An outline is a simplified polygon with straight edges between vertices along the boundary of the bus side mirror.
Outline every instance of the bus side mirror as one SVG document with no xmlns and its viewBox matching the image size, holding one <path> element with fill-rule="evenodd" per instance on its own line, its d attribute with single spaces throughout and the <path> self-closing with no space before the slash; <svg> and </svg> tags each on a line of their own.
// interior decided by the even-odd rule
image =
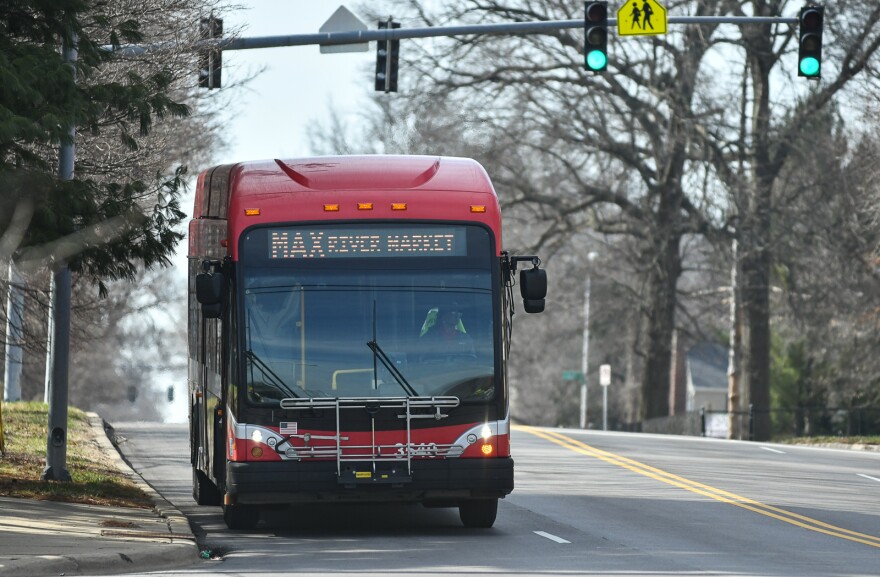
<svg viewBox="0 0 880 577">
<path fill-rule="evenodd" d="M 545 299 L 547 291 L 547 282 L 546 271 L 535 266 L 534 268 L 520 271 L 520 290 L 523 301 L 524 310 L 528 313 L 538 313 L 543 312 L 545 305 Z"/>
<path fill-rule="evenodd" d="M 223 295 L 224 277 L 222 273 L 200 273 L 196 275 L 196 297 L 198 301 L 202 306 L 202 313 L 205 318 L 219 318 L 221 315 L 221 304 Z"/>
</svg>

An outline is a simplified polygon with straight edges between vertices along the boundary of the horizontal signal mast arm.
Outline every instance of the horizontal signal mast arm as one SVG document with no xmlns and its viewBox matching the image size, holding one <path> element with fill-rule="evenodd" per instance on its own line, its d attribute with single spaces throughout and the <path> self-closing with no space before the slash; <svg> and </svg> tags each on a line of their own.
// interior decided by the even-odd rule
<svg viewBox="0 0 880 577">
<path fill-rule="evenodd" d="M 352 44 L 374 41 L 385 41 L 402 39 L 468 35 L 532 34 L 555 30 L 583 28 L 584 19 L 543 21 L 416 28 L 399 28 L 257 37 L 207 40 L 195 44 L 196 49 L 208 47 L 223 50 L 243 50 L 292 46 Z M 684 16 L 666 18 L 670 24 L 760 24 L 798 24 L 797 17 Z M 134 56 L 172 48 L 177 45 L 170 42 L 150 45 L 128 45 L 115 50 L 125 56 Z M 617 26 L 617 18 L 608 18 L 608 26 Z"/>
</svg>

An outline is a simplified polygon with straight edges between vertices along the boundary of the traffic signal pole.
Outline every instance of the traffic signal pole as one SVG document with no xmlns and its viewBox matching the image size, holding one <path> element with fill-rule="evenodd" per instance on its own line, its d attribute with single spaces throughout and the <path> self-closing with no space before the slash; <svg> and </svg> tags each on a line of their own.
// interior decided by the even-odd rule
<svg viewBox="0 0 880 577">
<path fill-rule="evenodd" d="M 218 47 L 223 50 L 239 50 L 291 46 L 321 44 L 327 45 L 338 44 L 353 44 L 361 42 L 449 36 L 534 34 L 563 29 L 584 28 L 584 19 L 568 20 L 506 23 L 457 26 L 389 29 L 341 32 L 231 39 L 219 41 Z M 733 24 L 798 24 L 798 17 L 746 17 L 726 16 L 721 17 L 701 16 L 685 16 L 681 17 L 669 17 L 668 22 L 672 24 L 681 24 L 704 25 L 728 23 Z M 617 26 L 617 18 L 608 17 L 607 22 L 609 27 Z"/>
<path fill-rule="evenodd" d="M 584 19 L 564 20 L 433 27 L 365 30 L 345 32 L 331 32 L 245 38 L 235 38 L 201 41 L 195 48 L 205 47 L 223 50 L 243 50 L 312 45 L 331 45 L 354 44 L 372 41 L 387 41 L 411 38 L 449 37 L 467 35 L 498 35 L 537 34 L 564 29 L 583 29 Z M 681 16 L 666 19 L 671 24 L 708 25 L 725 23 L 741 25 L 752 24 L 798 24 L 798 17 L 706 16 Z M 117 51 L 124 55 L 134 56 L 172 48 L 177 44 L 158 43 L 151 45 L 132 45 L 120 47 Z M 608 17 L 607 22 L 609 27 L 617 26 L 617 19 Z"/>
</svg>

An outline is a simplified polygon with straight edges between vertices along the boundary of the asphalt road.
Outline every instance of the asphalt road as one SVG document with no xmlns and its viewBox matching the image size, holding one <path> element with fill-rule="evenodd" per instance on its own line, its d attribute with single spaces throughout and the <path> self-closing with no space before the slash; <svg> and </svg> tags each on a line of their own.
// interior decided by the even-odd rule
<svg viewBox="0 0 880 577">
<path fill-rule="evenodd" d="M 301 507 L 271 511 L 253 532 L 227 531 L 218 508 L 196 506 L 192 500 L 186 424 L 114 423 L 124 454 L 145 479 L 189 517 L 205 548 L 223 554 L 223 561 L 209 561 L 173 575 L 310 576 L 342 574 L 411 576 L 444 575 L 609 575 L 880 576 L 880 454 L 679 437 L 517 428 L 512 435 L 516 465 L 516 490 L 499 505 L 498 519 L 493 530 L 464 530 L 455 509 L 425 509 L 419 506 L 346 506 Z"/>
</svg>

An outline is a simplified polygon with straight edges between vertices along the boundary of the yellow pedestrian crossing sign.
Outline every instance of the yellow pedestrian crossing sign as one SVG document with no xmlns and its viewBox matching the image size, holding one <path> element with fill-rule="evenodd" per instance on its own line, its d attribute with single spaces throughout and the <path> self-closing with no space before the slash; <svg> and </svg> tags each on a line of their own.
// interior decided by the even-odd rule
<svg viewBox="0 0 880 577">
<path fill-rule="evenodd" d="M 618 35 L 658 35 L 667 33 L 667 9 L 657 0 L 627 0 L 620 8 L 617 13 Z"/>
</svg>

